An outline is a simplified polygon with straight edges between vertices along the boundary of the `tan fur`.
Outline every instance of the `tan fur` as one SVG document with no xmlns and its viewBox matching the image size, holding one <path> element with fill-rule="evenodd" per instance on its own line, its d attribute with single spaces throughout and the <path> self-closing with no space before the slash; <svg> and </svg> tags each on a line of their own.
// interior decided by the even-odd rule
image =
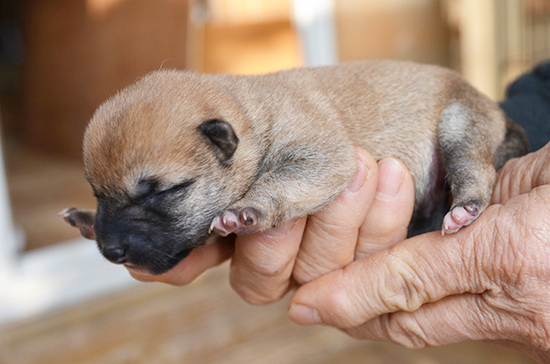
<svg viewBox="0 0 550 364">
<path fill-rule="evenodd" d="M 503 115 L 496 105 L 465 84 L 457 74 L 439 67 L 393 62 L 347 63 L 336 67 L 292 70 L 259 77 L 218 75 L 214 76 L 175 71 L 161 71 L 150 74 L 103 105 L 88 127 L 84 144 L 84 153 L 88 179 L 98 189 L 131 191 L 141 176 L 149 174 L 159 175 L 168 183 L 177 181 L 182 176 L 216 172 L 231 175 L 223 179 L 234 186 L 245 185 L 256 171 L 260 151 L 268 144 L 273 148 L 297 148 L 301 145 L 320 149 L 327 159 L 340 159 L 336 164 L 341 167 L 328 174 L 326 184 L 331 191 L 321 192 L 318 198 L 329 199 L 349 182 L 355 171 L 355 162 L 352 145 L 358 145 L 370 151 L 375 157 L 394 156 L 404 160 L 416 182 L 426 178 L 436 137 L 438 118 L 449 102 L 483 116 L 484 120 L 471 125 L 455 123 L 456 127 L 478 137 L 480 141 L 472 146 L 472 155 L 483 150 L 482 163 L 492 164 L 492 156 L 504 137 L 505 127 Z M 220 168 L 194 130 L 202 121 L 218 117 L 231 123 L 241 141 L 231 171 Z M 427 192 L 422 190 L 428 183 L 417 183 L 417 200 L 422 200 Z M 468 116 L 456 115 L 457 121 L 465 120 Z"/>
<path fill-rule="evenodd" d="M 441 156 L 448 172 L 455 205 L 477 201 L 481 210 L 488 205 L 495 176 L 493 157 L 505 138 L 506 120 L 497 105 L 465 83 L 458 74 L 440 67 L 388 61 L 346 63 L 338 66 L 290 70 L 263 76 L 205 75 L 183 71 L 156 71 L 144 77 L 109 100 L 99 108 L 87 129 L 84 141 L 84 158 L 87 177 L 97 195 L 117 200 L 134 194 L 140 181 L 153 177 L 161 181 L 161 190 L 190 178 L 196 181 L 182 200 L 170 206 L 176 213 L 187 217 L 178 223 L 191 225 L 202 232 L 209 226 L 198 226 L 228 210 L 251 208 L 258 212 L 257 223 L 260 230 L 276 225 L 288 219 L 313 213 L 324 207 L 349 184 L 356 170 L 355 145 L 368 149 L 377 159 L 388 156 L 398 157 L 407 165 L 415 181 L 417 207 L 421 206 L 434 186 L 437 154 Z M 228 164 L 222 164 L 197 128 L 204 122 L 216 118 L 230 124 L 240 141 Z"/>
</svg>

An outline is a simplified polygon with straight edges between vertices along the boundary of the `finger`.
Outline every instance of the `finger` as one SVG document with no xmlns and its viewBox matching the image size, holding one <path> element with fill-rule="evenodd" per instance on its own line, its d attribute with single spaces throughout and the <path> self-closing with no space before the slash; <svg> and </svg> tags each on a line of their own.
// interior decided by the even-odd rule
<svg viewBox="0 0 550 364">
<path fill-rule="evenodd" d="M 380 315 L 400 311 L 414 311 L 426 303 L 437 301 L 449 295 L 467 293 L 480 293 L 488 289 L 492 282 L 486 271 L 477 265 L 488 262 L 482 254 L 492 254 L 485 247 L 489 239 L 494 239 L 496 234 L 493 230 L 498 207 L 493 207 L 486 210 L 474 225 L 460 233 L 443 237 L 437 232 L 422 235 L 406 240 L 387 251 L 383 251 L 354 262 L 342 269 L 331 272 L 299 288 L 290 302 L 290 317 L 299 324 L 309 324 L 322 323 L 341 328 L 356 327 Z"/>
<path fill-rule="evenodd" d="M 408 228 L 414 208 L 414 185 L 412 177 L 403 163 L 393 158 L 384 158 L 379 163 L 379 173 L 376 194 L 360 230 L 355 259 L 360 259 L 366 256 L 388 248 L 404 240 L 407 236 Z"/>
<path fill-rule="evenodd" d="M 548 352 L 543 348 L 537 349 L 534 345 L 524 342 L 525 334 L 517 330 L 525 326 L 525 322 L 513 319 L 505 321 L 494 308 L 487 308 L 481 296 L 465 294 L 466 295 L 448 297 L 441 301 L 427 305 L 414 313 L 401 312 L 385 315 L 372 320 L 359 327 L 346 330 L 352 337 L 363 340 L 382 341 L 394 343 L 413 349 L 442 346 L 467 341 L 484 341 L 494 346 L 528 355 L 539 363 L 548 363 Z M 490 323 L 486 318 L 491 318 Z"/>
<path fill-rule="evenodd" d="M 358 170 L 353 182 L 327 208 L 308 218 L 307 227 L 305 231 L 293 274 L 294 279 L 300 284 L 307 282 L 325 273 L 349 264 L 354 258 L 359 229 L 374 197 L 378 175 L 377 163 L 369 153 L 362 149 L 358 149 Z"/>
<path fill-rule="evenodd" d="M 230 282 L 232 287 L 246 302 L 257 305 L 274 302 L 282 298 L 290 288 L 292 272 L 307 219 L 301 218 L 287 223 L 266 232 L 236 237 L 235 252 L 231 263 Z"/>
<path fill-rule="evenodd" d="M 143 271 L 127 268 L 131 276 L 136 279 L 143 282 L 158 282 L 170 284 L 176 286 L 182 286 L 190 283 L 205 271 L 222 263 L 230 258 L 233 252 L 233 239 L 218 237 L 215 242 L 200 248 L 194 250 L 174 268 L 167 272 L 159 275 L 153 275 Z"/>
<path fill-rule="evenodd" d="M 550 170 L 548 167 L 548 161 L 550 158 L 550 143 L 536 152 L 528 154 L 520 158 L 516 158 L 509 161 L 499 170 L 498 178 L 493 191 L 492 199 L 492 203 L 504 203 L 515 196 L 529 192 L 534 188 L 546 184 L 550 184 Z"/>
<path fill-rule="evenodd" d="M 396 343 L 412 349 L 420 349 L 425 347 L 442 346 L 469 340 L 481 340 L 502 338 L 504 334 L 508 337 L 521 336 L 517 329 L 523 325 L 508 316 L 502 317 L 484 300 L 483 295 L 465 294 L 447 297 L 437 302 L 428 304 L 413 312 L 399 312 L 383 315 L 375 318 L 360 326 L 345 331 L 354 338 Z"/>
</svg>

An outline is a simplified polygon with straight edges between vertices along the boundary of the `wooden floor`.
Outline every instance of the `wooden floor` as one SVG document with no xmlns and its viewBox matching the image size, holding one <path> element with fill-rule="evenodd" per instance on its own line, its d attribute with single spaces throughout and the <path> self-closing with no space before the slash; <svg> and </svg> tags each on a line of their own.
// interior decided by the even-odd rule
<svg viewBox="0 0 550 364">
<path fill-rule="evenodd" d="M 289 320 L 286 313 L 287 300 L 267 307 L 254 307 L 246 304 L 229 288 L 227 265 L 209 272 L 187 287 L 177 288 L 153 284 L 144 284 L 132 289 L 64 310 L 0 328 L 0 364 L 155 364 L 159 363 L 198 364 L 333 364 L 338 363 L 403 364 L 489 364 L 493 363 L 524 364 L 533 362 L 524 357 L 480 343 L 465 343 L 448 347 L 412 351 L 389 344 L 355 341 L 336 330 L 324 327 L 299 327 Z M 94 201 L 90 191 L 83 178 L 81 163 L 53 157 L 13 144 L 8 144 L 6 149 L 12 199 L 16 221 L 26 231 L 29 250 L 79 235 L 76 231 L 67 227 L 55 213 L 66 206 L 93 207 Z M 240 65 L 250 69 L 264 58 L 269 58 L 280 64 L 280 54 L 273 57 L 254 57 L 222 41 L 235 60 L 240 55 L 242 60 L 222 71 L 233 71 Z M 294 42 L 287 32 L 272 32 L 267 30 L 270 47 L 275 49 L 287 39 Z M 210 50 L 210 70 L 219 69 L 217 50 Z M 227 34 L 215 30 L 209 35 L 223 38 Z M 297 56 L 291 56 L 289 66 L 297 62 Z M 256 47 L 260 47 L 264 42 L 257 41 Z"/>
<path fill-rule="evenodd" d="M 340 364 L 400 364 L 465 364 L 533 364 L 527 358 L 480 343 L 465 343 L 442 348 L 435 348 L 413 351 L 389 344 L 356 341 L 336 330 L 325 327 L 300 327 L 289 320 L 286 314 L 287 301 L 264 307 L 256 307 L 245 304 L 231 291 L 227 282 L 227 266 L 223 266 L 208 273 L 188 287 L 176 288 L 154 284 L 148 284 L 93 302 L 7 327 L 0 327 L 0 364 L 155 364 L 159 363 L 198 364 Z"/>
</svg>

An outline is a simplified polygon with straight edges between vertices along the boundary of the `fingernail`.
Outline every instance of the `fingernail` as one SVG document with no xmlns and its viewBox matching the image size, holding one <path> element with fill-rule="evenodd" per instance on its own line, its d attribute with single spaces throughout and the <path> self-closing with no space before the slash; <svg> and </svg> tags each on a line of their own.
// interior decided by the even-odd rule
<svg viewBox="0 0 550 364">
<path fill-rule="evenodd" d="M 360 158 L 358 161 L 358 165 L 356 174 L 354 179 L 347 189 L 348 192 L 356 192 L 360 189 L 367 177 L 367 170 L 366 166 Z"/>
<path fill-rule="evenodd" d="M 289 314 L 292 320 L 301 325 L 310 325 L 321 324 L 322 322 L 321 318 L 316 310 L 304 305 L 292 304 L 289 310 Z"/>
<path fill-rule="evenodd" d="M 377 187 L 377 196 L 383 198 L 387 199 L 395 197 L 399 191 L 403 182 L 404 173 L 403 168 L 397 160 L 393 158 L 386 158 L 381 161 L 379 167 L 379 179 Z"/>
<path fill-rule="evenodd" d="M 270 237 L 282 237 L 286 235 L 291 231 L 295 224 L 297 220 L 298 219 L 292 219 L 276 227 L 270 229 L 264 232 L 264 234 Z"/>
</svg>

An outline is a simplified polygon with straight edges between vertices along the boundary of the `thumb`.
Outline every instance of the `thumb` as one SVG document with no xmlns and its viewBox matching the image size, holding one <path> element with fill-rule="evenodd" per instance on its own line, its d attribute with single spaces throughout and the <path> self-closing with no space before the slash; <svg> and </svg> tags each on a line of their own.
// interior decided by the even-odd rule
<svg viewBox="0 0 550 364">
<path fill-rule="evenodd" d="M 354 262 L 344 268 L 329 273 L 299 288 L 291 299 L 289 313 L 292 320 L 300 324 L 307 325 L 322 323 L 344 329 L 358 326 L 381 315 L 399 311 L 413 312 L 426 303 L 435 302 L 448 296 L 466 293 L 477 294 L 490 289 L 494 283 L 489 269 L 478 269 L 478 262 L 490 264 L 490 259 L 483 254 L 490 254 L 491 250 L 486 248 L 495 237 L 495 223 L 500 211 L 497 205 L 486 210 L 474 225 L 458 234 L 453 234 L 442 237 L 439 232 L 421 235 L 407 240 L 386 251 L 382 251 Z"/>
<path fill-rule="evenodd" d="M 550 184 L 550 168 L 548 168 L 548 162 L 550 159 L 550 142 L 546 146 L 535 152 L 526 155 L 520 158 L 516 158 L 509 161 L 501 168 L 493 191 L 492 204 L 498 203 L 503 204 L 511 198 L 521 194 L 527 193 L 533 189 L 542 185 Z"/>
</svg>

